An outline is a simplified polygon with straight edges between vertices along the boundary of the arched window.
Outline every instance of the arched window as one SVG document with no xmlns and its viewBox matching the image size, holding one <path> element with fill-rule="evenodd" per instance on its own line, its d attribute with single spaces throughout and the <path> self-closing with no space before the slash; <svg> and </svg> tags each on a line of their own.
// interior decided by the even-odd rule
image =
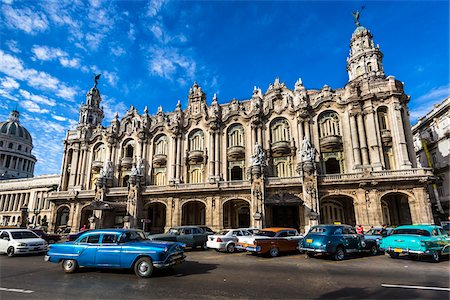
<svg viewBox="0 0 450 300">
<path fill-rule="evenodd" d="M 124 144 L 123 149 L 124 157 L 126 157 L 133 158 L 134 154 L 134 146 L 135 144 L 133 140 L 130 140 L 125 143 Z"/>
<path fill-rule="evenodd" d="M 8 148 L 11 149 L 13 148 L 13 143 L 9 143 Z"/>
<path fill-rule="evenodd" d="M 373 63 L 369 62 L 367 64 L 367 71 L 370 72 L 371 72 L 373 68 L 372 69 L 372 64 Z"/>
<path fill-rule="evenodd" d="M 340 124 L 339 117 L 337 113 L 333 111 L 329 111 L 321 114 L 319 118 L 319 134 L 320 138 L 326 137 L 329 136 L 340 136 Z"/>
<path fill-rule="evenodd" d="M 160 135 L 155 141 L 154 149 L 155 155 L 160 155 L 158 154 L 167 155 L 167 149 L 168 145 L 167 140 L 167 136 L 165 135 Z"/>
<path fill-rule="evenodd" d="M 290 141 L 290 133 L 289 124 L 287 120 L 283 118 L 278 118 L 273 121 L 271 127 L 271 139 L 272 143 L 274 143 L 282 141 Z"/>
<path fill-rule="evenodd" d="M 203 151 L 204 147 L 203 142 L 204 144 L 204 135 L 202 130 L 196 130 L 191 133 L 189 140 L 189 149 L 190 151 L 197 150 Z"/>
<path fill-rule="evenodd" d="M 362 66 L 358 66 L 356 69 L 356 77 L 360 76 L 361 74 L 362 76 L 363 71 L 361 67 Z"/>
<path fill-rule="evenodd" d="M 94 152 L 94 161 L 103 161 L 105 157 L 105 148 L 104 144 L 99 144 L 95 147 Z"/>
<path fill-rule="evenodd" d="M 380 130 L 386 130 L 389 128 L 388 123 L 388 116 L 387 107 L 383 107 L 385 106 L 378 108 L 377 112 L 379 125 Z"/>
<path fill-rule="evenodd" d="M 166 168 L 156 168 L 154 169 L 153 184 L 155 185 L 162 186 L 166 185 Z"/>
<path fill-rule="evenodd" d="M 228 147 L 240 146 L 244 146 L 244 129 L 241 125 L 237 124 L 236 125 L 232 125 L 228 130 Z"/>
<path fill-rule="evenodd" d="M 190 174 L 189 182 L 192 183 L 202 183 L 202 171 L 200 167 L 195 167 L 191 169 Z"/>
<path fill-rule="evenodd" d="M 291 177 L 292 175 L 291 169 L 291 165 L 288 157 L 281 157 L 279 158 L 274 158 L 274 172 L 276 177 Z"/>
</svg>

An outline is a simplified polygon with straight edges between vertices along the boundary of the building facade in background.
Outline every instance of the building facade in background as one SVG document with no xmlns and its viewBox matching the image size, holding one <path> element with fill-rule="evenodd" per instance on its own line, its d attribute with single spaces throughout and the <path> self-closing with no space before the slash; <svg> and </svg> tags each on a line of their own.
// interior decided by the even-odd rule
<svg viewBox="0 0 450 300">
<path fill-rule="evenodd" d="M 117 114 L 108 127 L 102 127 L 103 114 L 100 92 L 96 85 L 87 92 L 85 104 L 81 105 L 77 129 L 68 131 L 65 141 L 60 189 L 48 195 L 55 207 L 52 223 L 54 227 L 70 226 L 74 232 L 86 224 L 92 228 L 113 227 L 135 227 L 158 233 L 174 225 L 206 225 L 214 228 L 285 226 L 305 231 L 314 224 L 336 222 L 365 225 L 429 223 L 433 220 L 426 186 L 433 175 L 430 170 L 417 166 L 407 104 L 409 100 L 402 83 L 391 76 L 384 76 L 381 48 L 374 44 L 372 34 L 364 27 L 358 25 L 351 37 L 347 67 L 349 81 L 343 88 L 333 89 L 326 85 L 321 90 L 307 90 L 299 79 L 292 90 L 277 78 L 265 91 L 255 87 L 250 99 L 234 100 L 220 105 L 215 94 L 209 106 L 203 89 L 195 82 L 189 91 L 187 108 L 183 109 L 179 103 L 173 112 L 164 112 L 160 107 L 155 115 L 149 115 L 146 108 L 141 114 L 132 105 L 121 119 Z"/>
<path fill-rule="evenodd" d="M 450 97 L 446 97 L 441 103 L 437 105 L 428 113 L 424 117 L 420 118 L 417 124 L 412 127 L 414 139 L 414 145 L 418 162 L 421 166 L 433 169 L 436 181 L 428 186 L 428 190 L 433 207 L 433 213 L 435 222 L 439 224 L 442 221 L 448 221 L 450 197 L 450 174 L 449 170 L 450 134 Z"/>
<path fill-rule="evenodd" d="M 20 178 L 28 178 L 33 177 L 34 167 L 36 160 L 35 156 L 31 154 L 33 146 L 31 135 L 25 127 L 21 125 L 19 119 L 20 115 L 17 110 L 13 110 L 10 114 L 9 119 L 4 122 L 0 122 L 0 180 Z"/>
</svg>

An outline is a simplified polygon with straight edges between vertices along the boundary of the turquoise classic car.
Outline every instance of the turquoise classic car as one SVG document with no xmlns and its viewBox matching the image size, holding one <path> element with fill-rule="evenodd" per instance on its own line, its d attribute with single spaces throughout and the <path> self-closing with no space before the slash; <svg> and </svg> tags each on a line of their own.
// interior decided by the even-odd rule
<svg viewBox="0 0 450 300">
<path fill-rule="evenodd" d="M 150 277 L 155 269 L 170 267 L 184 261 L 184 249 L 181 243 L 173 242 L 151 241 L 146 239 L 144 232 L 139 230 L 113 229 L 105 229 L 103 230 L 93 230 L 82 234 L 73 242 L 69 242 L 49 245 L 51 246 L 45 257 L 46 261 L 57 263 L 62 263 L 63 270 L 67 273 L 73 273 L 80 267 L 116 268 L 133 269 L 137 276 L 142 277 Z"/>
<path fill-rule="evenodd" d="M 393 258 L 398 258 L 400 254 L 416 255 L 423 256 L 431 256 L 431 259 L 435 262 L 439 262 L 441 255 L 448 255 L 450 251 L 450 238 L 442 227 L 434 225 L 404 225 L 394 229 L 390 236 L 383 238 L 380 242 L 379 247 Z"/>
</svg>

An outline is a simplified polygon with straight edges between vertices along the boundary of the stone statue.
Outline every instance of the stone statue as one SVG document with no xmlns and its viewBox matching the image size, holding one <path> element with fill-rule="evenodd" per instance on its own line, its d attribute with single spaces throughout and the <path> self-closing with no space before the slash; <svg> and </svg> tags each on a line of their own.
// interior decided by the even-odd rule
<svg viewBox="0 0 450 300">
<path fill-rule="evenodd" d="M 257 142 L 254 147 L 254 153 L 251 158 L 250 162 L 251 166 L 258 166 L 265 167 L 265 155 L 264 151 L 261 146 Z"/>
<path fill-rule="evenodd" d="M 315 148 L 311 145 L 310 141 L 305 138 L 303 140 L 300 155 L 301 153 L 301 161 L 305 161 L 304 162 L 308 161 L 312 161 L 312 163 L 315 159 L 316 152 Z"/>
<path fill-rule="evenodd" d="M 355 20 L 354 20 L 356 27 L 357 27 L 361 26 L 359 22 L 360 15 L 362 11 L 364 8 L 364 7 L 363 5 L 360 11 L 358 11 L 352 12 L 352 14 Z"/>
<path fill-rule="evenodd" d="M 94 86 L 96 89 L 98 82 L 99 78 L 100 80 L 101 74 L 94 74 L 94 82 L 95 82 Z"/>
</svg>

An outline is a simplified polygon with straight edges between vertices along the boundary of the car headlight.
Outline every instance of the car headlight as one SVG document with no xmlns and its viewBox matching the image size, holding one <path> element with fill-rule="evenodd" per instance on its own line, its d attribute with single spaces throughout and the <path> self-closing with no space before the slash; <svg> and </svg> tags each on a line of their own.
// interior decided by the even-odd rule
<svg viewBox="0 0 450 300">
<path fill-rule="evenodd" d="M 18 243 L 18 246 L 29 246 L 25 243 Z"/>
</svg>

